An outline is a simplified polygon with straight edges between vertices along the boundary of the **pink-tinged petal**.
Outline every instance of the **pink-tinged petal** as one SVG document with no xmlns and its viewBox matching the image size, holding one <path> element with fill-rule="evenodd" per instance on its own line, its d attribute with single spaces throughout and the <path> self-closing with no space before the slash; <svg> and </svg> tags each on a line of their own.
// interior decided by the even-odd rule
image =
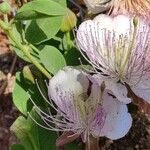
<svg viewBox="0 0 150 150">
<path fill-rule="evenodd" d="M 119 101 L 125 103 L 123 104 L 127 104 L 131 102 L 131 98 L 128 98 L 127 96 L 128 92 L 126 87 L 124 87 L 126 86 L 120 83 L 117 83 L 117 82 L 110 79 L 111 80 L 107 80 L 105 83 L 106 85 L 106 89 L 111 90 L 112 93 Z"/>
<path fill-rule="evenodd" d="M 104 95 L 103 93 L 103 97 L 102 106 L 104 110 L 105 110 L 108 115 L 115 116 L 119 113 L 127 113 L 128 109 L 127 110 L 127 105 L 123 103 L 122 103 L 108 93 L 110 93 L 110 90 L 105 90 Z"/>
<path fill-rule="evenodd" d="M 115 140 L 123 137 L 127 134 L 130 129 L 132 125 L 132 118 L 130 114 L 128 113 L 124 114 L 119 114 L 114 118 L 113 118 L 110 116 L 107 117 L 105 121 L 105 124 L 101 132 L 103 137 L 104 136 L 105 136 L 113 140 Z"/>
<path fill-rule="evenodd" d="M 132 89 L 135 94 L 136 95 L 141 98 L 143 99 L 150 104 L 150 89 L 142 89 L 139 87 L 135 86 L 133 87 L 132 88 Z"/>
<path fill-rule="evenodd" d="M 116 99 L 110 96 L 106 93 L 104 93 L 103 100 L 104 98 L 102 106 L 105 111 L 106 111 L 107 115 L 105 121 L 105 123 L 101 131 L 100 136 L 105 136 L 113 140 L 121 138 L 125 136 L 128 132 L 131 127 L 132 123 L 132 118 L 130 114 L 129 114 L 127 110 L 127 106 L 124 104 L 120 102 Z"/>
<path fill-rule="evenodd" d="M 103 58 L 102 60 L 101 55 L 103 56 L 105 52 L 103 51 L 106 46 L 106 43 L 104 43 L 104 35 L 106 31 L 105 30 L 106 27 L 112 30 L 111 26 L 112 24 L 112 18 L 106 15 L 100 15 L 92 21 L 93 20 L 88 20 L 82 23 L 79 27 L 77 31 L 77 41 L 78 45 L 82 51 L 86 52 L 86 54 L 90 60 L 92 62 L 99 62 L 103 63 Z M 99 18 L 101 19 L 98 19 Z"/>
<path fill-rule="evenodd" d="M 86 53 L 88 57 L 89 58 L 94 61 L 96 59 L 95 54 L 96 53 L 98 54 L 98 52 L 96 52 L 97 45 L 97 38 L 95 33 L 96 27 L 95 29 L 95 25 L 92 20 L 88 20 L 84 22 L 80 25 L 78 30 L 77 31 L 77 43 L 81 50 L 83 50 L 85 53 L 86 51 Z"/>
<path fill-rule="evenodd" d="M 101 131 L 104 125 L 106 117 L 106 113 L 104 109 L 103 110 L 102 106 L 98 105 L 100 106 L 97 106 L 97 107 L 94 118 L 92 121 L 90 128 L 90 133 L 95 137 L 99 137 L 101 133 Z"/>
<path fill-rule="evenodd" d="M 143 75 L 137 83 L 134 84 L 136 85 L 131 85 L 130 87 L 135 94 L 136 95 L 141 98 L 148 102 L 149 104 L 150 102 L 150 72 L 148 75 L 146 74 Z"/>
<path fill-rule="evenodd" d="M 100 75 L 102 74 L 98 74 L 93 76 L 93 80 L 95 80 L 95 82 L 100 83 L 99 86 L 102 82 L 103 80 L 105 84 L 105 89 L 110 90 L 110 94 L 114 95 L 119 101 L 125 103 L 123 104 L 127 104 L 131 102 L 131 98 L 129 98 L 127 97 L 128 91 L 126 87 L 124 87 L 126 86 L 122 84 L 117 82 L 116 79 L 110 78 L 109 78 L 106 76 Z"/>
<path fill-rule="evenodd" d="M 82 94 L 86 92 L 89 84 L 89 81 L 85 75 L 79 71 L 78 70 L 67 67 L 62 70 L 61 70 L 50 80 L 48 89 L 49 97 L 49 98 L 53 100 L 59 109 L 66 114 L 71 118 L 76 120 L 78 116 L 77 117 L 77 112 L 75 106 L 75 102 Z"/>
</svg>

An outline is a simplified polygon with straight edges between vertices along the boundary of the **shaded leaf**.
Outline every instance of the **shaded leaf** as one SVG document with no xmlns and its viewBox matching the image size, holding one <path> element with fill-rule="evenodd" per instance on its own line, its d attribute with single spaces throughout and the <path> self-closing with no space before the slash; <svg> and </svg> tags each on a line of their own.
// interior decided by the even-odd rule
<svg viewBox="0 0 150 150">
<path fill-rule="evenodd" d="M 69 50 L 65 56 L 67 64 L 67 65 L 76 66 L 81 65 L 81 61 L 82 63 L 83 64 L 88 64 L 86 60 L 85 60 L 81 54 L 76 48 L 73 48 Z"/>
<path fill-rule="evenodd" d="M 52 17 L 41 19 L 31 21 L 27 27 L 26 28 L 26 33 L 25 31 L 26 38 L 29 43 L 38 44 L 45 41 L 50 39 L 56 35 L 60 28 L 63 17 L 61 16 L 55 16 L 57 17 Z"/>
<path fill-rule="evenodd" d="M 66 7 L 67 7 L 67 1 L 65 0 L 54 0 L 52 1 L 58 2 L 61 6 Z"/>
<path fill-rule="evenodd" d="M 10 150 L 25 150 L 24 146 L 20 144 L 14 144 L 13 146 L 12 144 Z"/>
<path fill-rule="evenodd" d="M 27 103 L 29 98 L 29 94 L 27 93 L 26 88 L 27 87 L 21 85 L 24 85 L 23 78 L 22 74 L 19 72 L 17 73 L 16 74 L 16 80 L 15 87 L 13 91 L 13 101 L 15 105 L 19 110 L 19 111 L 25 115 L 27 115 Z"/>
<path fill-rule="evenodd" d="M 59 31 L 62 21 L 63 17 L 62 16 L 58 16 L 56 17 L 52 17 L 44 19 L 39 19 L 37 20 L 37 24 L 42 31 L 43 31 L 47 38 L 46 40 L 51 38 L 54 37 L 55 34 Z"/>
<path fill-rule="evenodd" d="M 31 133 L 35 138 L 35 136 L 39 138 L 36 139 L 37 144 L 39 145 L 39 149 L 42 150 L 56 150 L 56 143 L 57 133 L 52 131 L 49 131 L 39 126 L 38 126 L 29 116 L 27 120 L 31 127 Z M 30 114 L 38 123 L 44 125 L 44 124 L 40 117 L 36 114 L 34 110 L 32 110 Z"/>
<path fill-rule="evenodd" d="M 18 138 L 23 146 L 24 146 L 26 150 L 38 150 L 37 147 L 32 139 L 33 138 L 31 134 L 30 133 L 31 128 L 30 125 L 29 125 L 24 117 L 21 116 L 17 118 L 17 119 L 13 124 L 10 129 L 11 131 L 15 133 L 15 134 Z"/>
</svg>

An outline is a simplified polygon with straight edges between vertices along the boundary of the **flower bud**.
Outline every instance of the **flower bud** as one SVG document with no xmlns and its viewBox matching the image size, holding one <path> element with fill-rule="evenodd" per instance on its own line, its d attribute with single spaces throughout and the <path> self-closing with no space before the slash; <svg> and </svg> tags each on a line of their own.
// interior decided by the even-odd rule
<svg viewBox="0 0 150 150">
<path fill-rule="evenodd" d="M 138 17 L 134 17 L 133 22 L 135 29 L 138 25 L 138 21 L 139 23 Z"/>
<path fill-rule="evenodd" d="M 85 3 L 89 11 L 91 11 L 91 13 L 96 14 L 109 10 L 109 8 L 110 8 L 112 4 L 112 0 L 84 0 Z"/>
<path fill-rule="evenodd" d="M 11 9 L 10 5 L 6 0 L 1 2 L 0 3 L 0 12 L 4 13 L 5 14 L 9 13 L 10 9 Z"/>
<path fill-rule="evenodd" d="M 63 19 L 61 26 L 61 28 L 60 28 L 62 32 L 67 32 L 71 30 L 75 27 L 77 20 L 76 16 L 71 10 L 67 8 L 66 10 L 66 14 Z"/>
</svg>

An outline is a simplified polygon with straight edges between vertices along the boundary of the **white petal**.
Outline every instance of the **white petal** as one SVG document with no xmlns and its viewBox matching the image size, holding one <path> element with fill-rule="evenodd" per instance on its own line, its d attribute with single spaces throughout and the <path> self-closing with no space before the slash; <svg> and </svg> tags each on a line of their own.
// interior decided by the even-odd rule
<svg viewBox="0 0 150 150">
<path fill-rule="evenodd" d="M 131 99 L 127 97 L 128 92 L 126 87 L 122 84 L 121 83 L 117 83 L 117 81 L 115 79 L 104 76 L 100 75 L 102 74 L 96 74 L 98 75 L 94 75 L 93 77 L 95 80 L 95 82 L 100 83 L 102 82 L 100 81 L 104 81 L 105 83 L 105 88 L 109 90 L 110 90 L 110 94 L 114 95 L 119 101 L 125 103 L 123 104 L 127 104 L 131 102 Z"/>
<path fill-rule="evenodd" d="M 113 116 L 108 116 L 106 119 L 104 127 L 101 132 L 103 137 L 104 136 L 105 136 L 113 140 L 114 140 L 124 137 L 128 132 L 132 125 L 132 118 L 130 114 L 128 113 L 124 114 L 119 114 L 117 117 L 113 118 L 111 117 Z"/>
<path fill-rule="evenodd" d="M 79 27 L 77 31 L 77 41 L 78 45 L 80 48 L 81 49 L 86 52 L 88 57 L 92 60 L 96 59 L 95 58 L 95 51 L 97 47 L 97 41 L 95 33 L 95 26 L 92 20 L 88 20 L 84 22 L 79 26 Z"/>
<path fill-rule="evenodd" d="M 124 137 L 128 132 L 131 127 L 132 123 L 132 119 L 130 114 L 127 111 L 127 106 L 124 104 L 120 102 L 112 97 L 111 97 L 106 94 L 105 93 L 103 98 L 104 98 L 102 107 L 104 108 L 107 114 L 106 118 L 105 123 L 101 131 L 101 136 L 105 136 L 113 140 L 116 139 L 118 139 Z"/>
<path fill-rule="evenodd" d="M 100 15 L 93 20 L 94 21 L 90 20 L 84 21 L 79 27 L 77 31 L 77 41 L 78 45 L 82 51 L 83 49 L 84 53 L 85 51 L 90 61 L 97 62 L 95 61 L 103 63 L 103 61 L 102 59 L 106 53 L 106 51 L 104 51 L 104 47 L 106 47 L 106 44 L 104 39 L 105 29 L 110 30 L 112 30 L 112 18 L 106 15 Z M 101 57 L 102 55 L 102 58 Z"/>
<path fill-rule="evenodd" d="M 67 67 L 62 70 L 61 70 L 50 80 L 48 89 L 49 95 L 49 96 L 56 104 L 60 109 L 62 111 L 66 113 L 71 112 L 71 110 L 74 111 L 74 106 L 75 100 L 77 100 L 81 94 L 88 90 L 87 89 L 89 84 L 89 82 L 85 75 L 79 71 L 78 70 Z"/>
<path fill-rule="evenodd" d="M 128 92 L 126 87 L 124 87 L 126 86 L 120 83 L 117 83 L 117 82 L 110 79 L 109 81 L 108 79 L 105 83 L 106 85 L 106 89 L 112 90 L 111 91 L 113 94 L 119 101 L 124 103 L 127 104 L 131 102 L 131 99 L 127 97 Z"/>
<path fill-rule="evenodd" d="M 150 103 L 150 89 L 143 89 L 139 87 L 135 86 L 131 88 L 135 94 L 139 97 L 143 99 L 149 103 Z"/>
<path fill-rule="evenodd" d="M 132 85 L 130 86 L 133 91 L 135 94 L 149 103 L 150 103 L 150 76 L 148 71 L 148 74 L 145 74 L 141 77 L 139 82 L 135 83 L 135 85 Z"/>
<path fill-rule="evenodd" d="M 115 17 L 114 16 L 113 24 L 113 28 L 116 34 L 121 35 L 127 35 L 127 33 L 129 37 L 129 33 L 131 32 L 131 29 L 133 29 L 133 19 L 128 16 L 123 15 L 119 15 Z M 130 35 L 131 37 L 131 34 Z"/>
<path fill-rule="evenodd" d="M 94 23 L 97 24 L 99 29 L 97 29 L 101 31 L 102 29 L 113 30 L 112 26 L 113 22 L 113 18 L 107 15 L 103 14 L 96 16 L 93 20 Z"/>
<path fill-rule="evenodd" d="M 115 17 L 114 18 L 107 15 L 101 14 L 97 16 L 93 19 L 94 24 L 95 23 L 97 23 L 98 21 L 99 25 L 99 30 L 104 29 L 108 30 L 115 33 L 115 36 L 116 34 L 118 38 L 118 35 L 124 35 L 124 36 L 126 35 L 131 36 L 131 32 L 133 29 L 133 18 L 132 18 L 128 16 L 123 15 L 119 15 Z"/>
<path fill-rule="evenodd" d="M 99 105 L 99 107 L 98 105 L 95 113 L 94 120 L 91 121 L 90 128 L 90 132 L 94 137 L 98 137 L 101 136 L 101 131 L 104 126 L 105 121 L 106 117 L 106 113 L 104 109 L 103 110 L 102 106 Z"/>
<path fill-rule="evenodd" d="M 106 113 L 112 116 L 115 116 L 119 113 L 127 113 L 128 110 L 126 104 L 122 103 L 112 96 L 110 94 L 109 96 L 110 90 L 106 90 L 103 95 L 103 100 L 102 107 L 105 109 Z"/>
</svg>

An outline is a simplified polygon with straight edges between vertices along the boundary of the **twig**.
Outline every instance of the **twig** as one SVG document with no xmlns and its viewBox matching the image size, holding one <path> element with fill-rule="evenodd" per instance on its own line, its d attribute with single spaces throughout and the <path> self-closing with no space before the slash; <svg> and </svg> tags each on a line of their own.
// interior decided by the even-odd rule
<svg viewBox="0 0 150 150">
<path fill-rule="evenodd" d="M 11 66 L 8 74 L 7 75 L 6 79 L 0 88 L 0 95 L 2 95 L 2 94 L 6 88 L 9 81 L 12 76 L 13 70 L 14 70 L 17 59 L 17 55 L 15 55 L 13 61 L 13 62 Z"/>
</svg>

